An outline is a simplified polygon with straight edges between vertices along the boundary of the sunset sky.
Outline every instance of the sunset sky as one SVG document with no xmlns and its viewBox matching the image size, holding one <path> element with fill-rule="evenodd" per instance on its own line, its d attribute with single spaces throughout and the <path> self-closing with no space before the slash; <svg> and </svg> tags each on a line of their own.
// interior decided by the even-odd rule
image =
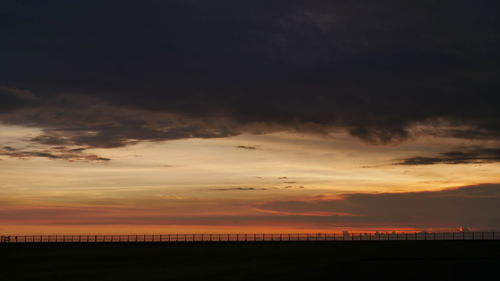
<svg viewBox="0 0 500 281">
<path fill-rule="evenodd" d="M 0 174 L 0 234 L 96 234 L 281 232 L 388 231 L 452 231 L 462 226 L 479 231 L 500 230 L 500 22 L 498 1 L 432 0 L 408 1 L 315 1 L 154 0 L 142 1 L 35 1 L 19 0 L 0 3 Z"/>
</svg>

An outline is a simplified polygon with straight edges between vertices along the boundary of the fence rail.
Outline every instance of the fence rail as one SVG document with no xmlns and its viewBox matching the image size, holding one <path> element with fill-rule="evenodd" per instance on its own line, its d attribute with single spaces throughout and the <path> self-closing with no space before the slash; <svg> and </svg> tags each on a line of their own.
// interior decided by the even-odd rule
<svg viewBox="0 0 500 281">
<path fill-rule="evenodd" d="M 404 241 L 409 240 L 413 241 L 418 240 L 500 240 L 500 232 L 442 232 L 438 233 L 312 233 L 256 234 L 172 234 L 150 235 L 14 235 L 0 236 L 0 243 L 92 243 L 125 242 L 244 242 L 267 241 Z"/>
</svg>

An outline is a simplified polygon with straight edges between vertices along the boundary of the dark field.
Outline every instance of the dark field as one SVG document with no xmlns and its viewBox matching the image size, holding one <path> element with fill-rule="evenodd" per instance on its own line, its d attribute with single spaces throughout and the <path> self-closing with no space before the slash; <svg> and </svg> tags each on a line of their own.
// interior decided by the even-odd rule
<svg viewBox="0 0 500 281">
<path fill-rule="evenodd" d="M 377 280 L 381 278 L 387 280 L 498 280 L 500 265 L 500 241 L 391 241 L 361 242 L 292 242 L 224 243 L 114 243 L 0 244 L 0 281 L 59 280 L 71 281 L 84 280 L 136 280 L 140 281 L 157 280 Z"/>
</svg>

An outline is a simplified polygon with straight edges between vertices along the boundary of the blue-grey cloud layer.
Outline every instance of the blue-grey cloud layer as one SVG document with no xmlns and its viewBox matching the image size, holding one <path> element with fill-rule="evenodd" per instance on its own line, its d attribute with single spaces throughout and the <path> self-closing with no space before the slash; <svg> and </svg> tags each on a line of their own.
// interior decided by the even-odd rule
<svg viewBox="0 0 500 281">
<path fill-rule="evenodd" d="M 469 225 L 479 229 L 500 229 L 500 186 L 496 184 L 485 184 L 483 185 L 471 186 L 432 192 L 381 193 L 377 194 L 364 193 L 344 194 L 341 199 L 335 200 L 320 198 L 316 200 L 302 201 L 278 201 L 261 204 L 259 208 L 271 211 L 287 213 L 290 215 L 295 214 L 318 212 L 347 213 L 354 216 L 338 216 L 334 215 L 323 219 L 334 225 L 376 226 L 429 228 L 436 227 L 457 227 L 461 225 Z"/>
</svg>

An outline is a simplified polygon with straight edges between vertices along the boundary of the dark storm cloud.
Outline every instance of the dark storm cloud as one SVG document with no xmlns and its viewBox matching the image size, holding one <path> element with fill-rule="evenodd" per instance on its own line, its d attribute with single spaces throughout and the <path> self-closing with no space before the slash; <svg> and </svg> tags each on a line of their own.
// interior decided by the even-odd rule
<svg viewBox="0 0 500 281">
<path fill-rule="evenodd" d="M 491 163 L 500 162 L 500 148 L 474 148 L 461 151 L 452 151 L 446 152 L 434 157 L 428 157 L 418 156 L 406 158 L 395 164 L 398 165 L 421 165 L 444 164 L 466 164 Z"/>
<path fill-rule="evenodd" d="M 469 225 L 485 229 L 500 228 L 500 184 L 485 184 L 483 185 L 471 186 L 432 192 L 388 193 L 371 194 L 365 193 L 345 194 L 335 200 L 324 198 L 306 201 L 277 201 L 265 203 L 255 207 L 265 210 L 290 214 L 296 214 L 316 212 L 327 212 L 347 214 L 351 216 L 334 216 L 330 218 L 332 223 L 344 223 L 348 225 L 369 225 L 401 227 L 456 227 L 460 225 Z"/>
<path fill-rule="evenodd" d="M 284 130 L 327 132 L 334 127 L 343 127 L 355 136 L 377 143 L 405 139 L 413 135 L 409 128 L 416 124 L 438 125 L 444 122 L 448 128 L 426 133 L 464 138 L 499 139 L 500 135 L 500 78 L 500 20 L 497 15 L 500 5 L 497 1 L 444 0 L 400 1 L 314 1 L 231 1 L 227 0 L 205 1 L 184 0 L 174 1 L 3 1 L 0 11 L 2 39 L 0 49 L 0 120 L 5 123 L 42 127 L 47 133 L 36 141 L 53 144 L 71 143 L 99 147 L 115 147 L 146 140 L 164 140 L 195 137 L 205 138 L 230 136 L 244 132 L 255 133 Z"/>
<path fill-rule="evenodd" d="M 0 85 L 0 113 L 6 111 L 14 110 L 16 109 L 25 107 L 34 104 L 36 101 L 36 99 L 32 92 L 28 90 L 19 89 L 14 87 L 6 87 Z"/>
</svg>

